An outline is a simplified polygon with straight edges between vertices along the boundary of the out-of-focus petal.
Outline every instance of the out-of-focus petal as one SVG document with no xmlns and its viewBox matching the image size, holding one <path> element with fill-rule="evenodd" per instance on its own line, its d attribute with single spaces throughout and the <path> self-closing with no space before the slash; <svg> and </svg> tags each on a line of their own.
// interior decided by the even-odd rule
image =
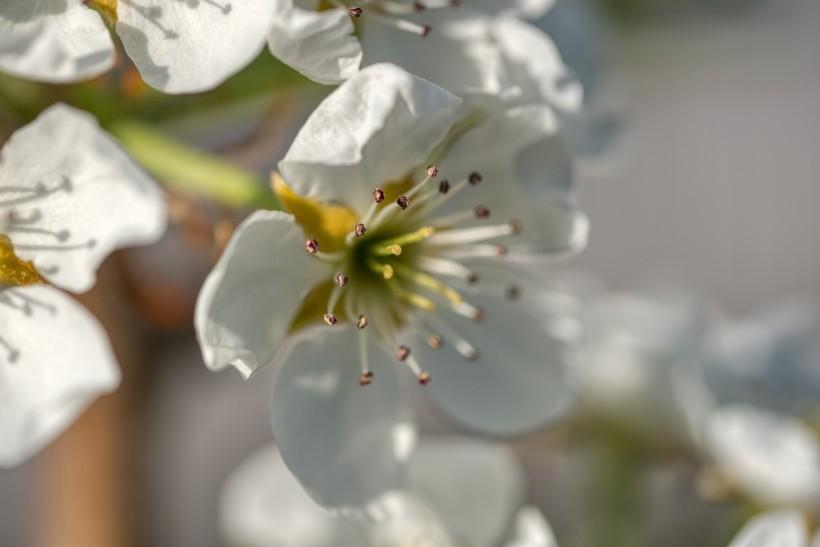
<svg viewBox="0 0 820 547">
<path fill-rule="evenodd" d="M 795 511 L 771 511 L 757 516 L 745 525 L 730 543 L 729 547 L 804 547 L 807 542 L 805 525 L 799 512 Z"/>
</svg>

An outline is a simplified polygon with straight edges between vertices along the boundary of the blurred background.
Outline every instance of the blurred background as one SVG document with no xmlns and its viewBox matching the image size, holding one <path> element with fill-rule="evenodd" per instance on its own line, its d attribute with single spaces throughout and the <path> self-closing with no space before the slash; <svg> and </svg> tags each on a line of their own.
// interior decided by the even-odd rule
<svg viewBox="0 0 820 547">
<path fill-rule="evenodd" d="M 581 256 L 549 270 L 587 271 L 615 290 L 636 290 L 655 278 L 692 292 L 738 319 L 784 301 L 816 307 L 820 294 L 820 104 L 820 4 L 815 0 L 560 0 L 552 15 L 540 23 L 556 39 L 566 60 L 586 85 L 591 112 L 578 170 L 583 205 L 592 220 L 591 244 Z M 262 184 L 300 125 L 327 89 L 311 85 L 264 54 L 258 62 L 214 92 L 193 98 L 160 97 L 142 86 L 127 65 L 99 81 L 71 87 L 38 86 L 4 77 L 0 80 L 0 141 L 51 101 L 63 100 L 93 111 L 126 144 L 142 131 L 157 130 L 138 121 L 149 120 L 187 151 L 176 165 L 153 164 L 133 149 L 136 158 L 164 179 L 171 194 L 173 229 L 158 246 L 113 255 L 100 272 L 100 284 L 81 300 L 102 319 L 114 343 L 125 376 L 120 390 L 98 402 L 52 446 L 24 467 L 0 471 L 0 546 L 223 546 L 218 527 L 219 492 L 226 476 L 254 449 L 269 442 L 268 400 L 272 378 L 270 370 L 246 384 L 233 372 L 209 373 L 202 363 L 190 320 L 197 290 L 231 228 L 247 211 L 213 195 L 191 195 L 189 180 L 212 156 L 198 156 L 186 147 L 217 153 L 226 176 L 250 187 Z M 619 519 L 636 546 L 724 546 L 744 517 L 743 506 L 701 495 L 696 469 L 687 458 L 634 459 L 641 467 L 641 480 L 629 483 L 636 470 L 625 465 L 603 492 L 590 488 L 587 452 L 565 426 L 515 444 L 529 474 L 531 500 L 543 508 L 563 546 L 604 546 L 586 531 L 600 519 Z M 419 404 L 424 430 L 441 434 L 448 429 Z"/>
</svg>

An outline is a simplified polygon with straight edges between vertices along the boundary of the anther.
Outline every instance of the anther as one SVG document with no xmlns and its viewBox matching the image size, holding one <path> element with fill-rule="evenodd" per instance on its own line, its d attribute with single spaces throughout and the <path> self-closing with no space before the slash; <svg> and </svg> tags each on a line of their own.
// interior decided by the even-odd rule
<svg viewBox="0 0 820 547">
<path fill-rule="evenodd" d="M 428 36 L 431 30 L 431 26 L 429 25 L 422 25 L 420 33 L 421 37 L 425 37 Z"/>
<path fill-rule="evenodd" d="M 305 242 L 305 246 L 307 253 L 313 255 L 318 252 L 319 248 L 319 242 L 315 239 L 309 239 Z"/>
<path fill-rule="evenodd" d="M 329 326 L 333 326 L 339 321 L 333 313 L 326 313 L 323 317 L 325 323 Z"/>
<path fill-rule="evenodd" d="M 474 208 L 474 213 L 476 218 L 482 219 L 487 218 L 490 216 L 490 210 L 487 208 L 483 206 L 478 206 Z"/>
<path fill-rule="evenodd" d="M 413 5 L 415 11 L 417 12 L 421 12 L 426 10 L 426 5 L 419 1 L 415 1 Z"/>
<path fill-rule="evenodd" d="M 410 202 L 408 197 L 406 195 L 402 195 L 397 198 L 396 203 L 403 210 L 408 208 Z"/>
<path fill-rule="evenodd" d="M 351 6 L 349 7 L 348 8 L 348 12 L 351 17 L 358 18 L 362 15 L 363 11 L 361 7 L 355 6 Z"/>
<path fill-rule="evenodd" d="M 521 290 L 519 286 L 515 285 L 510 285 L 505 291 L 505 296 L 510 300 L 518 300 L 521 294 Z"/>
<path fill-rule="evenodd" d="M 477 350 L 473 349 L 470 350 L 466 351 L 465 351 L 463 355 L 464 358 L 468 361 L 473 362 L 478 360 L 480 356 L 480 354 Z"/>
<path fill-rule="evenodd" d="M 469 184 L 474 185 L 472 186 L 478 185 L 481 181 L 482 183 L 483 178 L 481 174 L 477 172 L 472 172 L 468 177 Z"/>
<path fill-rule="evenodd" d="M 366 316 L 367 315 L 359 315 L 358 319 L 357 320 L 356 325 L 359 330 L 361 330 L 367 327 L 368 325 L 368 320 Z"/>
<path fill-rule="evenodd" d="M 385 194 L 384 190 L 380 188 L 376 188 L 373 192 L 373 197 L 375 202 L 377 203 L 381 203 L 383 202 L 385 198 Z"/>
<path fill-rule="evenodd" d="M 391 253 L 392 255 L 396 256 L 400 256 L 402 253 L 402 246 L 397 244 L 387 245 L 387 251 Z"/>
<path fill-rule="evenodd" d="M 396 359 L 402 362 L 406 361 L 410 354 L 410 348 L 404 345 L 400 345 L 395 351 L 395 355 Z"/>
<path fill-rule="evenodd" d="M 363 223 L 359 223 L 355 225 L 354 229 L 354 233 L 357 238 L 363 237 L 367 230 L 367 229 Z"/>
<path fill-rule="evenodd" d="M 427 167 L 426 173 L 428 178 L 435 178 L 438 174 L 438 170 L 437 166 L 433 165 L 431 165 Z"/>
<path fill-rule="evenodd" d="M 370 371 L 362 372 L 359 377 L 359 386 L 366 386 L 371 384 L 373 380 L 374 374 Z"/>
<path fill-rule="evenodd" d="M 348 278 L 344 273 L 340 272 L 338 272 L 335 276 L 335 280 L 336 284 L 340 287 L 344 287 L 346 286 L 348 282 Z"/>
<path fill-rule="evenodd" d="M 448 180 L 444 179 L 446 180 L 442 180 L 439 184 L 439 192 L 442 194 L 447 194 L 449 191 L 451 186 Z"/>
<path fill-rule="evenodd" d="M 466 278 L 466 282 L 471 285 L 478 283 L 480 280 L 480 276 L 478 273 L 474 272 L 470 272 L 467 276 Z"/>
<path fill-rule="evenodd" d="M 512 235 L 518 235 L 522 232 L 523 228 L 521 222 L 516 220 L 511 220 L 510 225 Z"/>
<path fill-rule="evenodd" d="M 429 346 L 433 349 L 439 349 L 443 347 L 443 339 L 440 335 L 434 334 L 429 336 L 428 336 L 426 340 Z"/>
<path fill-rule="evenodd" d="M 423 371 L 417 376 L 419 384 L 423 385 L 427 385 L 430 381 L 431 377 L 429 373 L 427 371 Z"/>
<path fill-rule="evenodd" d="M 483 322 L 486 318 L 486 313 L 484 309 L 480 307 L 476 307 L 472 315 L 472 319 L 476 322 Z"/>
</svg>

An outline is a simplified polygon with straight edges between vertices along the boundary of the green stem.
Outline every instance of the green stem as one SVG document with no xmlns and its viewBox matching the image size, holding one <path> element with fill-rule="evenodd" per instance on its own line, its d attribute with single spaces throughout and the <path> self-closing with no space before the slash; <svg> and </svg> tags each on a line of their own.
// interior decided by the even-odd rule
<svg viewBox="0 0 820 547">
<path fill-rule="evenodd" d="M 160 132 L 152 127 L 133 120 L 120 120 L 111 123 L 108 128 L 120 141 L 129 154 L 148 171 L 173 191 L 195 197 L 203 197 L 232 208 L 248 208 L 281 209 L 280 204 L 266 183 L 257 175 L 202 151 L 197 150 Z"/>
</svg>

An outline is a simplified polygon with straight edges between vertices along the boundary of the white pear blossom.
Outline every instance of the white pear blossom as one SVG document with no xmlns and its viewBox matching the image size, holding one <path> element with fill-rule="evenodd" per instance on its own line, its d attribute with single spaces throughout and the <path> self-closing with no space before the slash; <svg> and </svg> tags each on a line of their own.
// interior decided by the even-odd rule
<svg viewBox="0 0 820 547">
<path fill-rule="evenodd" d="M 386 510 L 365 520 L 335 518 L 316 505 L 293 478 L 274 445 L 264 447 L 241 464 L 226 481 L 221 501 L 221 528 L 228 544 L 242 547 L 557 547 L 552 531 L 541 513 L 533 507 L 522 507 L 524 492 L 523 475 L 513 455 L 504 448 L 460 440 L 429 440 L 422 443 L 409 464 L 407 481 L 401 490 L 393 492 Z"/>
<path fill-rule="evenodd" d="M 165 231 L 165 210 L 161 192 L 89 115 L 59 104 L 43 112 L 34 122 L 14 133 L 0 153 L 0 466 L 13 466 L 33 455 L 60 433 L 97 394 L 113 389 L 119 381 L 119 373 L 105 334 L 95 318 L 56 287 L 80 293 L 94 285 L 96 267 L 115 248 L 155 241 Z"/>
<path fill-rule="evenodd" d="M 796 511 L 781 510 L 767 512 L 759 515 L 750 520 L 737 534 L 728 547 L 820 547 L 820 533 L 816 534 L 810 543 L 808 536 L 805 523 L 801 514 Z"/>
<path fill-rule="evenodd" d="M 414 444 L 413 420 L 402 393 L 402 382 L 414 376 L 434 401 L 460 425 L 498 436 L 522 433 L 549 423 L 564 411 L 570 399 L 566 367 L 578 326 L 542 285 L 530 279 L 521 262 L 533 257 L 576 251 L 586 242 L 587 222 L 574 202 L 571 164 L 551 110 L 543 105 L 516 109 L 478 121 L 462 113 L 457 97 L 390 64 L 366 67 L 329 96 L 308 119 L 274 175 L 274 187 L 286 211 L 257 211 L 238 228 L 200 293 L 196 311 L 197 334 L 207 366 L 216 371 L 232 365 L 245 377 L 273 362 L 279 369 L 272 396 L 272 428 L 285 460 L 314 498 L 327 507 L 361 507 L 392 488 Z"/>
<path fill-rule="evenodd" d="M 578 111 L 582 102 L 582 90 L 562 61 L 557 49 L 547 35 L 520 17 L 540 17 L 554 2 L 541 0 L 515 2 L 432 0 L 411 1 L 375 0 L 359 3 L 343 1 L 323 2 L 312 0 L 275 0 L 276 15 L 269 39 L 270 50 L 275 56 L 315 81 L 326 84 L 336 84 L 354 75 L 360 67 L 382 62 L 393 63 L 458 95 L 503 96 L 507 104 L 545 103 L 567 111 Z"/>
<path fill-rule="evenodd" d="M 713 401 L 702 378 L 710 316 L 702 305 L 687 296 L 676 294 L 655 294 L 601 293 L 595 291 L 587 296 L 582 315 L 584 319 L 584 339 L 577 369 L 583 409 L 592 414 L 596 421 L 603 421 L 638 435 L 653 443 L 683 445 L 688 448 L 698 447 L 704 417 L 712 408 Z"/>
<path fill-rule="evenodd" d="M 820 511 L 820 444 L 815 433 L 800 421 L 790 416 L 772 413 L 755 407 L 733 405 L 718 409 L 710 415 L 706 424 L 705 449 L 717 471 L 736 489 L 764 506 L 785 506 L 802 508 L 812 511 Z"/>
<path fill-rule="evenodd" d="M 0 4 L 0 70 L 21 77 L 52 83 L 77 82 L 106 72 L 115 62 L 115 47 L 102 15 L 90 7 L 95 6 L 112 21 L 123 46 L 147 84 L 167 93 L 187 93 L 211 89 L 248 64 L 263 48 L 273 13 L 271 4 L 265 0 L 4 0 Z"/>
</svg>

